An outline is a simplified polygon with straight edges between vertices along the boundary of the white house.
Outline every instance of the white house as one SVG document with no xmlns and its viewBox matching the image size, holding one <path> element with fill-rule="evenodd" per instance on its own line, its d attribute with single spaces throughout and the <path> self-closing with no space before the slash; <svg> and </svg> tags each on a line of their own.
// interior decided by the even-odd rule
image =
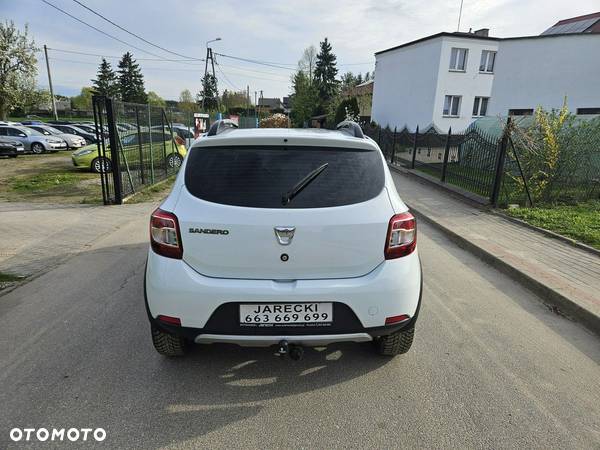
<svg viewBox="0 0 600 450">
<path fill-rule="evenodd" d="M 454 131 L 463 131 L 477 118 L 485 115 L 532 114 L 537 105 L 549 109 L 561 107 L 566 96 L 569 109 L 576 114 L 600 114 L 600 12 L 561 20 L 538 36 L 507 38 L 489 37 L 487 28 L 470 33 L 440 33 L 376 53 L 376 64 L 372 111 L 372 120 L 383 126 L 414 129 L 418 124 L 421 130 L 432 125 L 444 133 L 451 126 Z"/>
<path fill-rule="evenodd" d="M 488 115 L 517 115 L 532 114 L 535 108 L 541 106 L 547 109 L 557 109 L 562 107 L 565 97 L 570 111 L 579 114 L 600 114 L 600 33 L 578 33 L 574 34 L 543 34 L 539 36 L 504 39 L 500 41 Z"/>
<path fill-rule="evenodd" d="M 432 125 L 444 133 L 450 126 L 455 131 L 462 131 L 477 117 L 486 115 L 491 96 L 495 70 L 495 62 L 499 39 L 488 36 L 488 29 L 484 29 L 471 33 L 440 33 L 385 50 L 376 53 L 375 83 L 373 93 L 372 120 L 381 125 L 402 128 L 406 126 L 412 130 L 418 125 L 421 130 Z"/>
</svg>

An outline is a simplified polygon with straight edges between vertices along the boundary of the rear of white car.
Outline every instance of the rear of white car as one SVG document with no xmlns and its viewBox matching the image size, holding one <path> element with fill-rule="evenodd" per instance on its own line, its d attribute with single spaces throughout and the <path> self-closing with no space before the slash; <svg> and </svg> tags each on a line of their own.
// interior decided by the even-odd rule
<svg viewBox="0 0 600 450">
<path fill-rule="evenodd" d="M 388 355 L 403 353 L 410 348 L 420 304 L 422 277 L 416 245 L 416 222 L 398 196 L 379 148 L 353 126 L 340 131 L 271 129 L 228 130 L 210 135 L 194 144 L 183 164 L 171 194 L 152 216 L 150 226 L 151 240 L 145 280 L 146 301 L 155 347 L 160 353 L 171 356 L 182 354 L 188 342 L 205 343 L 225 342 L 249 346 L 326 345 L 330 343 L 374 341 L 380 353 Z"/>
</svg>

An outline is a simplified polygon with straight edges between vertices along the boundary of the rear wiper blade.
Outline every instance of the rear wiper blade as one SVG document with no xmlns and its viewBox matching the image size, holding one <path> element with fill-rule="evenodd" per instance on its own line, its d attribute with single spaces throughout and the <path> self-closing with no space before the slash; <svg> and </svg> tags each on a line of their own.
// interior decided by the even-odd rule
<svg viewBox="0 0 600 450">
<path fill-rule="evenodd" d="M 306 187 L 313 181 L 328 167 L 328 162 L 323 164 L 309 173 L 301 180 L 289 191 L 282 196 L 282 203 L 284 206 L 290 203 L 292 199 L 296 196 Z"/>
</svg>

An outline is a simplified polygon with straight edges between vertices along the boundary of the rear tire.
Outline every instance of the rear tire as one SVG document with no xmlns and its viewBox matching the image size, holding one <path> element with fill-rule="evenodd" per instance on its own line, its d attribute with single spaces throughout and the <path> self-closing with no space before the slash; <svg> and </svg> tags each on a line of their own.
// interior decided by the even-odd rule
<svg viewBox="0 0 600 450">
<path fill-rule="evenodd" d="M 159 354 L 169 357 L 173 357 L 184 356 L 187 350 L 187 344 L 184 338 L 172 335 L 173 334 L 166 333 L 152 326 L 151 334 L 152 332 L 152 339 L 154 347 Z"/>
<path fill-rule="evenodd" d="M 167 158 L 167 164 L 169 168 L 178 168 L 181 166 L 183 159 L 179 154 L 170 154 Z"/>
<path fill-rule="evenodd" d="M 39 143 L 36 142 L 31 145 L 31 151 L 35 154 L 40 154 L 44 152 L 45 150 L 44 146 L 40 143 Z"/>
<path fill-rule="evenodd" d="M 412 345 L 415 330 L 413 327 L 401 330 L 386 336 L 382 336 L 374 342 L 377 351 L 380 355 L 389 356 L 394 356 L 408 352 Z"/>
<path fill-rule="evenodd" d="M 91 170 L 96 173 L 107 173 L 112 171 L 112 166 L 111 161 L 107 158 L 101 157 L 97 157 L 92 161 L 91 166 Z"/>
</svg>

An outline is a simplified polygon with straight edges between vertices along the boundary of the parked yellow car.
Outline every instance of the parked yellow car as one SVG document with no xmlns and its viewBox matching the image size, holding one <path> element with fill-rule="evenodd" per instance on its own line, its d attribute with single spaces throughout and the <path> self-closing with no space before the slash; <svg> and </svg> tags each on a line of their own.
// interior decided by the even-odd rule
<svg viewBox="0 0 600 450">
<path fill-rule="evenodd" d="M 140 166 L 141 162 L 146 166 L 152 165 L 157 168 L 166 165 L 172 169 L 180 166 L 186 154 L 185 142 L 178 135 L 159 131 L 144 131 L 139 134 L 135 132 L 131 132 L 120 134 L 120 139 L 123 151 L 120 155 L 121 164 L 126 164 L 131 167 Z M 112 170 L 112 163 L 110 159 L 110 147 L 107 141 L 106 146 L 106 158 L 99 156 L 97 144 L 86 145 L 72 153 L 72 162 L 75 167 L 90 170 L 97 173 Z"/>
</svg>

